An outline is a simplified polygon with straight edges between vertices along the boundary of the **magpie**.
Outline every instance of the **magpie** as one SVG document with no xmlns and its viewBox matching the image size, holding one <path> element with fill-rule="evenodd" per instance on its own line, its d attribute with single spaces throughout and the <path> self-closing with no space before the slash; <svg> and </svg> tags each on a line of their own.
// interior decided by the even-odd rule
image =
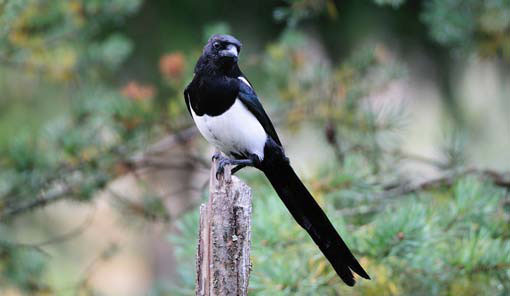
<svg viewBox="0 0 510 296">
<path fill-rule="evenodd" d="M 291 214 L 300 226 L 305 229 L 333 267 L 341 279 L 349 286 L 355 285 L 353 271 L 365 279 L 371 279 L 351 252 L 326 215 L 296 174 L 286 156 L 281 142 L 271 121 L 260 102 L 251 84 L 238 67 L 238 57 L 242 46 L 240 41 L 229 35 L 216 34 L 209 39 L 194 69 L 194 77 L 184 91 L 184 97 L 189 112 L 203 137 L 227 156 L 216 154 L 212 157 L 218 160 L 217 178 L 223 173 L 225 165 L 233 165 L 232 174 L 245 166 L 252 166 L 263 172 Z"/>
</svg>

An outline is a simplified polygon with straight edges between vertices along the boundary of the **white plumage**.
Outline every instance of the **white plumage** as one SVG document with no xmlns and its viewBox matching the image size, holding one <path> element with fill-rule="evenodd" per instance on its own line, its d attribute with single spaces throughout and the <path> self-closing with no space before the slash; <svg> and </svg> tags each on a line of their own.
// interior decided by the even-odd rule
<svg viewBox="0 0 510 296">
<path fill-rule="evenodd" d="M 234 104 L 225 112 L 217 116 L 209 116 L 204 114 L 203 116 L 197 116 L 191 107 L 193 118 L 199 130 L 206 140 L 215 146 L 221 151 L 232 158 L 231 152 L 242 153 L 247 152 L 257 155 L 261 161 L 264 156 L 264 147 L 267 137 L 265 130 L 255 117 L 244 105 L 239 99 L 236 99 Z"/>
<path fill-rule="evenodd" d="M 244 77 L 240 76 L 237 78 L 246 84 L 251 88 L 252 88 L 252 87 L 248 81 Z"/>
</svg>

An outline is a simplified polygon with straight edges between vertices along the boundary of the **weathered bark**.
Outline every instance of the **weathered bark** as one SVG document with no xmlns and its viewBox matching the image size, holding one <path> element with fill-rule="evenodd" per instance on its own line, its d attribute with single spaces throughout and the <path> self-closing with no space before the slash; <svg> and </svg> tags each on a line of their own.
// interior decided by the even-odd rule
<svg viewBox="0 0 510 296">
<path fill-rule="evenodd" d="M 215 160 L 211 169 L 210 184 L 210 194 L 208 202 L 200 206 L 200 219 L 199 238 L 196 263 L 196 295 L 204 296 L 223 295 L 247 295 L 250 266 L 251 224 L 251 189 L 237 177 L 231 176 L 229 167 L 225 168 L 225 173 L 218 181 L 215 176 L 217 166 Z"/>
</svg>

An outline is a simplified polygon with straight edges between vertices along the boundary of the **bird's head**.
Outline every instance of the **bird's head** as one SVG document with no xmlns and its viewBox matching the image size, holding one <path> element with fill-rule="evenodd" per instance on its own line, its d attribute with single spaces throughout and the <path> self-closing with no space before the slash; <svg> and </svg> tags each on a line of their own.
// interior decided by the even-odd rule
<svg viewBox="0 0 510 296">
<path fill-rule="evenodd" d="M 242 46 L 241 42 L 232 36 L 220 34 L 216 34 L 211 36 L 207 43 L 204 47 L 202 57 L 211 62 L 219 68 L 230 68 L 238 62 L 238 56 Z"/>
</svg>

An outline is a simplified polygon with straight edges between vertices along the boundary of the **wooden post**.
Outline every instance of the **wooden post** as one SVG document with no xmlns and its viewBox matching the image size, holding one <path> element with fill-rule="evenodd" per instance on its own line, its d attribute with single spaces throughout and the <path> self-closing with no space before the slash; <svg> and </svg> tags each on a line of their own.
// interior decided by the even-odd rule
<svg viewBox="0 0 510 296">
<path fill-rule="evenodd" d="M 210 179 L 210 194 L 208 202 L 200 206 L 200 215 L 199 238 L 196 262 L 196 295 L 204 296 L 237 295 L 247 295 L 250 269 L 251 222 L 251 189 L 237 177 L 231 176 L 230 167 L 226 167 L 224 175 L 217 181 L 216 176 L 217 163 L 213 160 Z"/>
</svg>

